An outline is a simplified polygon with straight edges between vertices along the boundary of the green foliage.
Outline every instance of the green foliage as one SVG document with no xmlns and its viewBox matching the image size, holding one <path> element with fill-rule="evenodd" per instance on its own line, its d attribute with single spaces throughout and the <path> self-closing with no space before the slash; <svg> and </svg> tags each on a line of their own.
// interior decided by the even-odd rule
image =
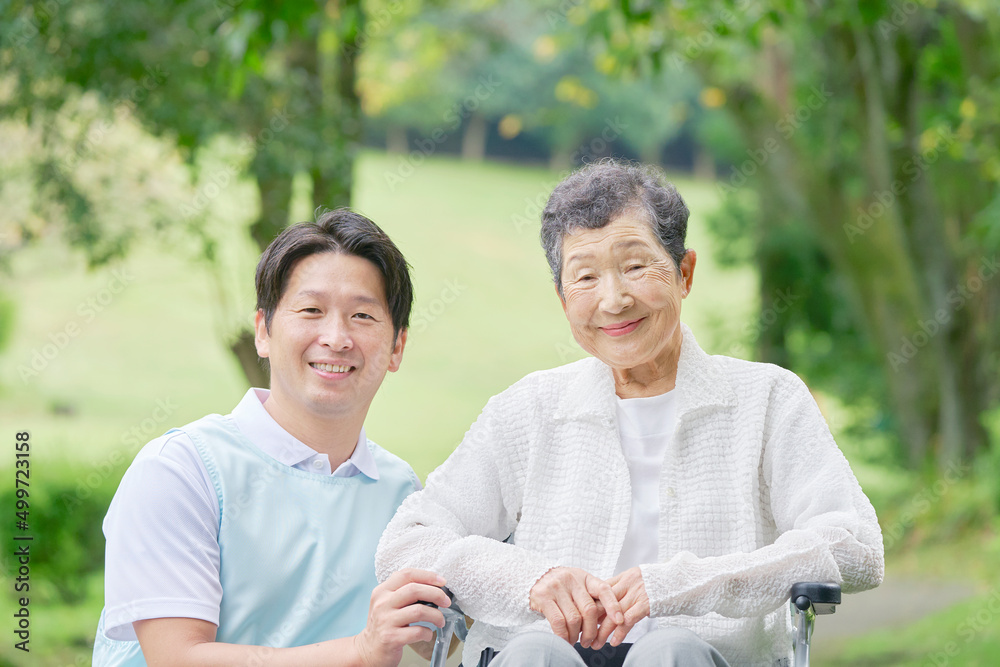
<svg viewBox="0 0 1000 667">
<path fill-rule="evenodd" d="M 401 15 L 388 27 L 392 35 L 370 46 L 365 55 L 360 84 L 365 108 L 378 126 L 383 123 L 418 129 L 426 133 L 443 130 L 449 134 L 458 129 L 458 122 L 477 112 L 494 122 L 501 121 L 500 134 L 508 139 L 524 132 L 555 152 L 577 160 L 596 157 L 586 144 L 596 137 L 623 139 L 637 155 L 656 162 L 664 144 L 679 133 L 694 112 L 698 86 L 689 72 L 639 80 L 623 71 L 616 59 L 602 58 L 577 25 L 584 9 L 555 1 L 491 3 L 486 10 L 460 3 L 428 8 L 414 16 Z M 486 92 L 482 85 L 484 81 L 495 82 Z"/>
<path fill-rule="evenodd" d="M 0 353 L 2 353 L 9 343 L 13 332 L 15 322 L 16 310 L 16 303 L 4 292 L 0 291 Z"/>
<path fill-rule="evenodd" d="M 87 594 L 88 575 L 102 571 L 104 563 L 104 540 L 101 524 L 124 469 L 77 468 L 39 461 L 36 457 L 30 482 L 28 530 L 17 530 L 13 521 L 4 521 L 0 527 L 0 538 L 7 545 L 15 544 L 14 535 L 31 535 L 31 581 L 33 600 L 71 604 L 80 602 Z M 0 497 L 1 506 L 13 508 L 16 501 L 14 488 L 5 488 Z M 4 552 L 5 572 L 17 572 L 9 553 Z"/>
</svg>

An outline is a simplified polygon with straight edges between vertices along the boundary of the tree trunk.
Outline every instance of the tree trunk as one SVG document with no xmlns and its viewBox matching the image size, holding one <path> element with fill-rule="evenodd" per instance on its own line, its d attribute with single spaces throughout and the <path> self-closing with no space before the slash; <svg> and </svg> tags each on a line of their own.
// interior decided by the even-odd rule
<svg viewBox="0 0 1000 667">
<path fill-rule="evenodd" d="M 236 357 L 251 387 L 269 388 L 269 372 L 265 370 L 264 363 L 258 356 L 256 349 L 254 332 L 247 328 L 239 331 L 236 338 L 230 343 L 230 350 Z"/>
<path fill-rule="evenodd" d="M 406 128 L 391 123 L 386 130 L 386 149 L 388 153 L 404 155 L 409 151 L 407 132 Z"/>
<path fill-rule="evenodd" d="M 342 14 L 357 19 L 341 21 L 339 26 L 341 42 L 333 62 L 324 61 L 313 42 L 314 56 L 312 63 L 312 74 L 317 85 L 310 87 L 312 103 L 316 111 L 316 118 L 321 120 L 317 150 L 311 157 L 310 175 L 313 187 L 313 207 L 337 208 L 350 206 L 353 183 L 353 170 L 362 130 L 362 118 L 359 98 L 356 88 L 357 61 L 360 51 L 357 38 L 363 34 L 364 16 L 361 0 L 346 0 L 341 7 Z"/>
<path fill-rule="evenodd" d="M 260 200 L 260 211 L 258 219 L 253 223 L 250 229 L 253 238 L 261 252 L 265 249 L 276 236 L 287 226 L 292 195 L 292 175 L 278 173 L 264 166 L 256 175 Z"/>
<path fill-rule="evenodd" d="M 280 174 L 267 170 L 258 164 L 261 170 L 256 177 L 260 199 L 260 215 L 250 228 L 251 234 L 262 253 L 270 243 L 288 224 L 292 192 L 292 179 L 290 175 Z M 229 346 L 236 358 L 247 380 L 252 387 L 269 387 L 269 377 L 258 358 L 254 342 L 254 332 L 247 326 L 237 331 Z M 265 157 L 259 161 L 264 163 Z"/>
<path fill-rule="evenodd" d="M 698 146 L 695 151 L 694 158 L 694 174 L 697 179 L 706 180 L 715 180 L 717 176 L 715 162 L 711 152 L 705 146 Z"/>
<path fill-rule="evenodd" d="M 660 165 L 662 160 L 663 146 L 663 143 L 651 142 L 647 142 L 640 147 L 639 152 L 641 162 L 645 164 Z"/>
<path fill-rule="evenodd" d="M 549 169 L 562 173 L 573 169 L 572 158 L 572 150 L 567 148 L 559 147 L 555 147 L 551 149 L 549 160 Z"/>
<path fill-rule="evenodd" d="M 997 347 L 983 332 L 995 327 L 995 315 L 984 314 L 987 300 L 1000 298 L 991 284 L 955 304 L 955 294 L 966 285 L 975 285 L 982 258 L 975 252 L 966 255 L 969 220 L 989 202 L 990 193 L 973 165 L 925 166 L 918 178 L 907 175 L 925 148 L 927 133 L 922 123 L 927 101 L 917 96 L 924 72 L 918 71 L 922 46 L 905 33 L 886 37 L 877 25 L 859 23 L 830 29 L 819 44 L 833 102 L 805 114 L 807 122 L 777 139 L 752 183 L 760 198 L 760 235 L 757 258 L 761 274 L 761 335 L 758 343 L 761 359 L 784 365 L 788 362 L 785 337 L 787 319 L 766 309 L 789 273 L 780 239 L 787 236 L 788 225 L 808 224 L 818 233 L 824 251 L 850 289 L 855 320 L 879 353 L 897 430 L 911 466 L 918 467 L 933 459 L 940 468 L 969 460 L 986 446 L 987 437 L 979 418 L 996 393 L 996 378 L 986 376 Z M 751 149 L 760 148 L 775 131 L 774 117 L 802 111 L 776 93 L 783 65 L 771 48 L 762 57 L 757 91 L 735 88 L 729 95 Z M 862 156 L 843 147 L 858 136 Z M 935 32 L 909 25 L 918 39 Z M 887 128 L 901 128 L 902 139 L 890 138 Z M 839 100 L 858 100 L 853 106 Z"/>
<path fill-rule="evenodd" d="M 487 130 L 488 130 L 486 120 L 482 114 L 474 111 L 469 117 L 463 133 L 461 153 L 463 160 L 481 162 L 485 157 L 486 152 Z"/>
</svg>

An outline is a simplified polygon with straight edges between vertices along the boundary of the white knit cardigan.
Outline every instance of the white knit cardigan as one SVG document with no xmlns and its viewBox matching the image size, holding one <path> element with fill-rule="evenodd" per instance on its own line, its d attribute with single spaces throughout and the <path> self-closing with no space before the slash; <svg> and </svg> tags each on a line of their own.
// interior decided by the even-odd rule
<svg viewBox="0 0 1000 667">
<path fill-rule="evenodd" d="M 693 630 L 736 666 L 787 664 L 790 648 L 789 586 L 798 581 L 838 581 L 847 593 L 876 587 L 884 571 L 882 538 L 876 516 L 805 385 L 794 374 L 776 366 L 705 354 L 685 325 L 676 383 L 679 402 L 675 437 L 663 460 L 659 489 L 658 562 L 640 566 L 645 587 L 658 626 L 679 625 Z M 428 477 L 426 488 L 408 497 L 384 532 L 376 554 L 376 572 L 380 582 L 403 567 L 425 568 L 442 574 L 465 612 L 475 619 L 463 653 L 464 665 L 476 665 L 483 647 L 502 648 L 518 631 L 550 629 L 543 617 L 529 608 L 529 589 L 553 566 L 580 567 L 603 579 L 613 575 L 629 522 L 631 502 L 630 477 L 620 444 L 612 369 L 592 357 L 554 369 L 530 374 L 490 401 L 453 454 Z"/>
</svg>

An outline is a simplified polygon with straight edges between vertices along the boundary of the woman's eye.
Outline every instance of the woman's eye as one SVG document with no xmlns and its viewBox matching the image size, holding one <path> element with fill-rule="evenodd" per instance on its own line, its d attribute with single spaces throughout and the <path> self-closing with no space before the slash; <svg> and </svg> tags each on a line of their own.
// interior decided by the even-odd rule
<svg viewBox="0 0 1000 667">
<path fill-rule="evenodd" d="M 627 269 L 627 272 L 629 272 L 637 270 L 644 268 L 644 266 L 640 264 L 632 264 L 634 265 L 629 265 Z"/>
</svg>

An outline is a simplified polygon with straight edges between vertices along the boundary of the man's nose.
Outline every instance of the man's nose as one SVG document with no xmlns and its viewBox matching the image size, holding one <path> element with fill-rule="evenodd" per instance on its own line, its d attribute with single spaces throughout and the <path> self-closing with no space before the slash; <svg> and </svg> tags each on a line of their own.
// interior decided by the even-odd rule
<svg viewBox="0 0 1000 667">
<path fill-rule="evenodd" d="M 329 317 L 324 323 L 320 336 L 319 343 L 334 350 L 347 350 L 353 348 L 353 340 L 348 323 L 339 318 L 333 317 Z"/>
</svg>

